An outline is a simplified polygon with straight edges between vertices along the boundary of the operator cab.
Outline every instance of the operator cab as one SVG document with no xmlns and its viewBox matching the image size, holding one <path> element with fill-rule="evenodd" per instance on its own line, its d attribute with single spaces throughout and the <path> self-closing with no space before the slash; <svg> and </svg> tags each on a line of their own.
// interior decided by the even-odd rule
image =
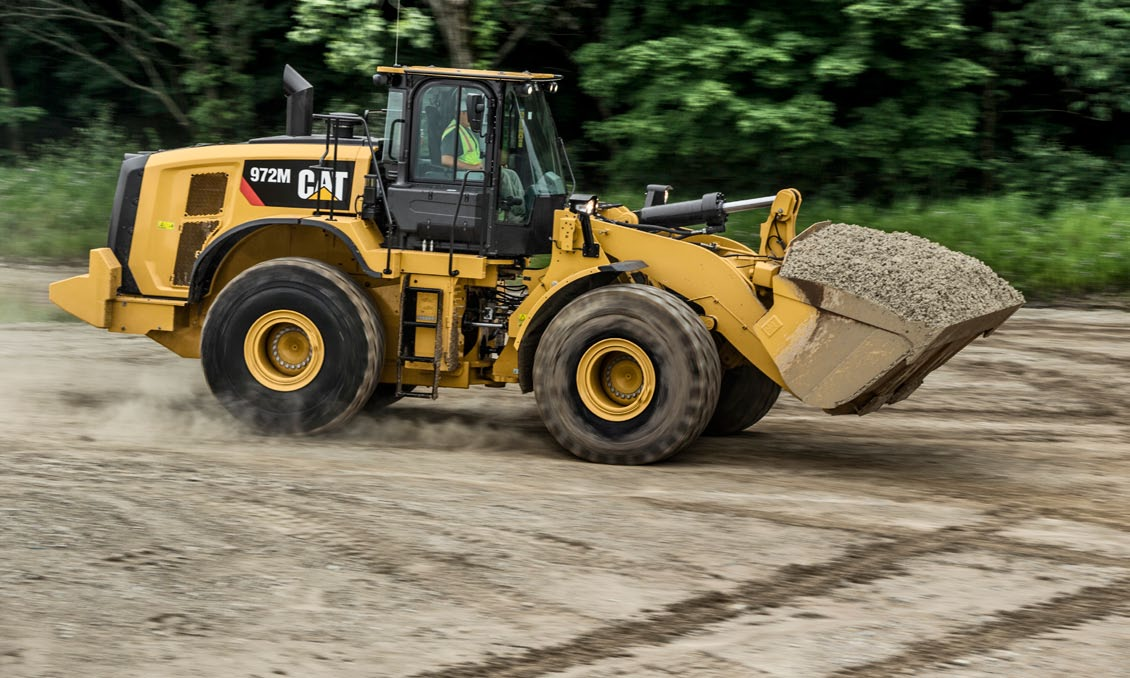
<svg viewBox="0 0 1130 678">
<path fill-rule="evenodd" d="M 556 90 L 559 75 L 410 67 L 380 67 L 374 82 L 390 87 L 381 166 L 393 228 L 387 229 L 391 247 L 468 252 L 494 257 L 523 256 L 549 252 L 554 210 L 564 207 L 567 193 L 563 175 L 563 154 L 545 95 Z"/>
</svg>

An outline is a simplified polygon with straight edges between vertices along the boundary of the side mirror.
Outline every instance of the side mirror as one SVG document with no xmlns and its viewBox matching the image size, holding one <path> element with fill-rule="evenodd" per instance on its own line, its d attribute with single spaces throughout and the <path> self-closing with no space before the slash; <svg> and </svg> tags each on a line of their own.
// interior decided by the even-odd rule
<svg viewBox="0 0 1130 678">
<path fill-rule="evenodd" d="M 469 93 L 466 97 L 468 112 L 468 117 L 470 128 L 477 134 L 481 135 L 485 109 L 485 95 L 478 93 Z"/>
</svg>

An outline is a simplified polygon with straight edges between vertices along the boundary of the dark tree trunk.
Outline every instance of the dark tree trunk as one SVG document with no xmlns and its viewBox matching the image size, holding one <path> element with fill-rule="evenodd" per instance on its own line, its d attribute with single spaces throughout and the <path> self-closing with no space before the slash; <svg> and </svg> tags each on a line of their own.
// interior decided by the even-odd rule
<svg viewBox="0 0 1130 678">
<path fill-rule="evenodd" d="M 7 45 L 0 41 L 0 88 L 7 90 L 11 97 L 9 105 L 13 107 L 18 106 L 16 87 L 7 57 Z M 22 153 L 23 149 L 21 128 L 18 120 L 7 124 L 8 148 L 15 153 Z"/>
<path fill-rule="evenodd" d="M 474 64 L 474 57 L 470 40 L 470 0 L 427 0 L 439 27 L 450 56 L 453 68 L 471 68 Z"/>
<path fill-rule="evenodd" d="M 1001 63 L 1000 54 L 994 50 L 988 56 L 988 67 L 991 73 L 982 86 L 981 97 L 981 133 L 979 153 L 980 158 L 981 190 L 984 194 L 991 193 L 995 187 L 993 163 L 996 151 L 996 138 L 999 118 L 997 85 Z M 995 27 L 997 0 L 992 0 L 982 5 L 981 30 L 984 36 L 991 34 Z"/>
</svg>

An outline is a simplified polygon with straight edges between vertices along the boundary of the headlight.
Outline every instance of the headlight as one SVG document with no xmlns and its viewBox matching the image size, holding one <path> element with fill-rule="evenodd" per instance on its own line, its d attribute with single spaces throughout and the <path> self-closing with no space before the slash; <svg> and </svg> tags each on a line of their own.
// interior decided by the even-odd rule
<svg viewBox="0 0 1130 678">
<path fill-rule="evenodd" d="M 590 215 L 595 213 L 599 204 L 597 195 L 583 194 L 575 194 L 569 197 L 569 205 L 571 210 L 576 213 Z"/>
</svg>

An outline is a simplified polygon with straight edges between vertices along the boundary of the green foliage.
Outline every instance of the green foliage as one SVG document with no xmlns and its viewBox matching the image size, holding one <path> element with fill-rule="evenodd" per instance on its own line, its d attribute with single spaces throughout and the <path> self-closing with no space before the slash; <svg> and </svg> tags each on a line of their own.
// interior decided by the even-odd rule
<svg viewBox="0 0 1130 678">
<path fill-rule="evenodd" d="M 132 126 L 139 123 L 162 129 L 164 138 L 179 141 L 244 139 L 258 128 L 256 105 L 272 95 L 257 80 L 260 59 L 267 58 L 274 74 L 281 70 L 272 56 L 276 33 L 288 22 L 287 10 L 277 2 L 247 3 L 240 0 L 145 0 L 137 2 L 82 2 L 63 0 L 27 0 L 19 4 L 0 4 L 0 77 L 6 64 L 11 62 L 22 102 L 35 102 L 58 116 L 84 120 L 89 110 L 104 102 L 113 100 L 123 120 Z"/>
<path fill-rule="evenodd" d="M 1130 42 L 1130 10 L 1125 3 L 1109 0 L 1084 0 L 1069 3 L 1058 0 L 1004 3 L 994 14 L 980 41 L 986 50 L 985 58 L 995 72 L 985 108 L 992 116 L 995 149 L 984 159 L 994 184 L 1008 191 L 1025 192 L 1044 205 L 1064 199 L 1128 195 L 1128 181 L 1121 169 L 1130 150 L 1126 123 L 1130 108 L 1130 56 L 1122 46 Z"/>
<path fill-rule="evenodd" d="M 46 111 L 42 108 L 34 106 L 12 106 L 11 103 L 13 99 L 12 92 L 6 89 L 0 88 L 0 126 L 26 122 L 33 122 L 46 114 Z"/>
<path fill-rule="evenodd" d="M 344 73 L 373 74 L 377 66 L 391 59 L 395 23 L 386 19 L 380 8 L 383 3 L 369 0 L 298 0 L 294 10 L 294 26 L 287 35 L 290 40 L 302 44 L 324 44 L 326 65 L 333 70 Z M 400 39 L 413 46 L 426 48 L 431 45 L 433 26 L 432 18 L 415 7 L 403 6 L 400 11 L 399 22 Z"/>
<path fill-rule="evenodd" d="M 268 31 L 284 27 L 278 16 L 258 5 L 237 0 L 215 0 L 205 3 L 194 3 L 183 0 L 166 0 L 161 7 L 161 15 L 167 26 L 175 26 L 180 39 L 180 47 L 188 61 L 179 79 L 189 99 L 188 114 L 197 137 L 208 139 L 242 139 L 253 134 L 256 128 L 255 104 L 257 100 L 254 78 L 245 71 L 255 58 L 255 44 L 258 38 Z"/>
<path fill-rule="evenodd" d="M 999 52 L 1016 54 L 1021 60 L 1014 68 L 1020 73 L 1039 73 L 1052 76 L 1055 85 L 1042 93 L 1047 104 L 1063 108 L 1063 112 L 1090 117 L 1100 121 L 1110 121 L 1116 113 L 1130 112 L 1130 55 L 1122 47 L 1130 36 L 1130 6 L 1120 0 L 1080 0 L 1073 2 L 1058 0 L 1036 0 L 1013 4 L 1011 9 L 996 13 L 996 29 L 987 43 Z"/>
<path fill-rule="evenodd" d="M 611 185 L 674 184 L 680 200 L 717 189 L 744 198 L 795 185 L 806 194 L 806 216 L 912 230 L 985 259 L 1034 295 L 1130 288 L 1126 271 L 1130 182 L 1130 80 L 1130 7 L 1118 0 L 820 0 L 779 6 L 720 0 L 429 0 L 400 7 L 400 62 L 451 65 L 457 45 L 481 68 L 563 72 L 566 79 L 552 103 L 584 191 Z M 114 124 L 156 148 L 279 133 L 284 112 L 278 79 L 283 63 L 293 63 L 316 87 L 319 110 L 378 109 L 380 97 L 367 84 L 375 65 L 392 62 L 397 2 L 382 0 L 129 0 L 26 0 L 0 5 L 0 83 L 18 96 L 0 89 L 0 140 L 13 160 L 0 170 L 0 197 L 11 217 L 0 226 L 0 254 L 80 255 L 102 241 L 125 139 Z M 758 217 L 749 212 L 730 220 L 735 233 L 755 234 Z M 40 138 L 60 138 L 60 144 L 22 154 Z M 100 102 L 114 101 L 114 121 Z"/>
<path fill-rule="evenodd" d="M 49 144 L 37 148 L 33 158 L 0 167 L 0 204 L 4 204 L 5 218 L 0 221 L 0 255 L 39 258 L 81 258 L 91 248 L 104 246 L 122 155 L 129 147 L 125 135 L 112 125 L 109 108 L 102 108 L 92 119 L 89 126 L 76 129 L 74 140 Z"/>
<path fill-rule="evenodd" d="M 665 180 L 701 188 L 716 174 L 775 177 L 777 181 L 823 184 L 829 175 L 844 191 L 890 197 L 907 192 L 932 191 L 953 181 L 961 170 L 975 164 L 977 113 L 976 97 L 967 88 L 985 79 L 989 71 L 962 55 L 969 50 L 968 30 L 962 25 L 962 4 L 953 0 L 890 3 L 882 0 L 850 3 L 833 0 L 811 3 L 802 12 L 794 8 L 768 9 L 702 0 L 681 3 L 673 21 L 660 16 L 654 4 L 643 0 L 615 0 L 604 29 L 613 40 L 586 45 L 578 54 L 584 89 L 606 105 L 611 115 L 588 126 L 591 135 L 616 149 L 609 174 L 643 181 Z M 654 176 L 656 166 L 672 172 L 665 176 Z"/>
<path fill-rule="evenodd" d="M 594 0 L 476 0 L 472 3 L 470 30 L 478 68 L 495 69 L 503 67 L 515 50 L 524 45 L 534 53 L 541 52 L 541 47 L 550 46 L 564 47 L 558 42 L 563 35 L 582 35 L 587 28 L 587 20 L 598 3 Z M 545 70 L 540 53 L 538 62 L 516 65 L 521 70 Z"/>
</svg>

